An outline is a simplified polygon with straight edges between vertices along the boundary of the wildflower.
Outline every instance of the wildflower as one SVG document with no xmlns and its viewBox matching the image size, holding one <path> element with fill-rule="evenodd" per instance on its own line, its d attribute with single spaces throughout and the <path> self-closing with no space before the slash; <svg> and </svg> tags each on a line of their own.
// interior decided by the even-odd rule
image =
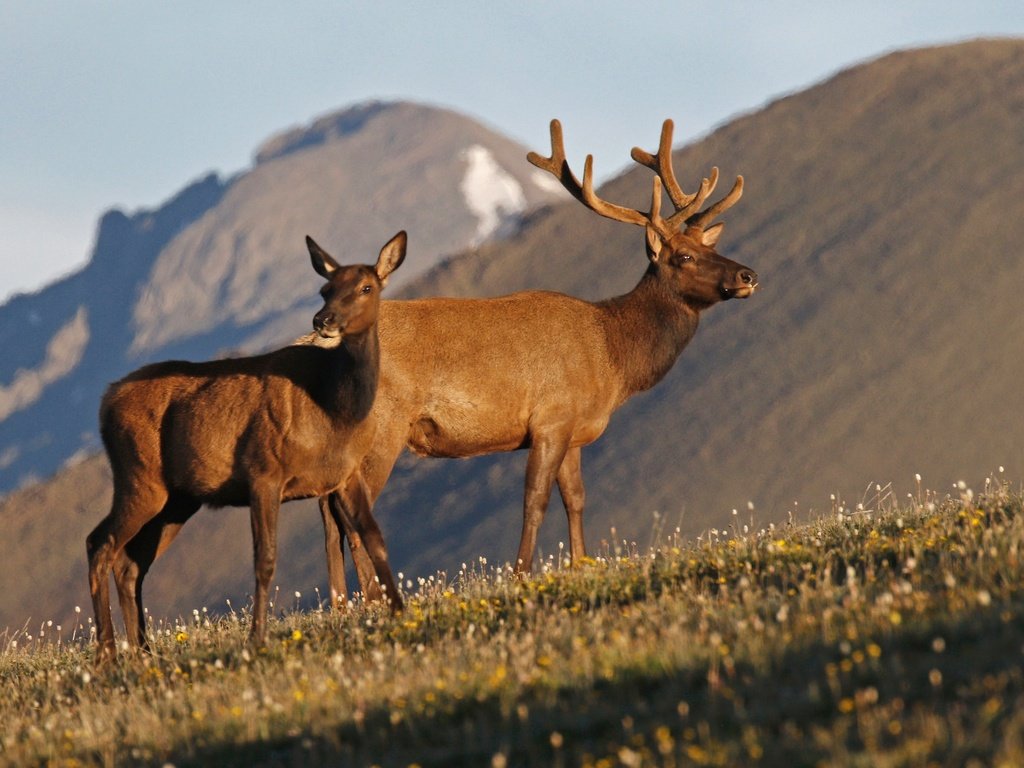
<svg viewBox="0 0 1024 768">
<path fill-rule="evenodd" d="M 500 664 L 492 674 L 489 681 L 492 687 L 496 687 L 502 684 L 507 676 L 507 670 L 504 664 Z"/>
<path fill-rule="evenodd" d="M 698 745 L 694 744 L 686 746 L 686 755 L 693 761 L 701 764 L 708 762 L 708 752 Z"/>
<path fill-rule="evenodd" d="M 661 725 L 655 731 L 655 739 L 657 740 L 659 752 L 664 755 L 670 753 L 674 746 L 674 741 L 670 730 L 667 726 Z"/>
<path fill-rule="evenodd" d="M 983 712 L 988 716 L 991 717 L 999 713 L 1002 707 L 1002 700 L 998 697 L 993 697 L 987 700 L 983 708 Z"/>
</svg>

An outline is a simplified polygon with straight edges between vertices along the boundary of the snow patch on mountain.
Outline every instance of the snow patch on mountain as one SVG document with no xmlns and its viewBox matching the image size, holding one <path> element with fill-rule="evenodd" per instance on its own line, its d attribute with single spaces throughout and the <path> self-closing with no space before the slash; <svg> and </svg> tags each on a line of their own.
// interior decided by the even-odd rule
<svg viewBox="0 0 1024 768">
<path fill-rule="evenodd" d="M 536 168 L 531 175 L 531 181 L 540 189 L 545 192 L 564 196 L 568 198 L 569 194 L 562 184 L 547 172 Z"/>
<path fill-rule="evenodd" d="M 491 152 L 481 145 L 473 145 L 461 153 L 467 162 L 467 168 L 460 186 L 468 208 L 479 221 L 472 245 L 479 244 L 496 231 L 505 219 L 522 211 L 526 206 L 526 198 L 520 184 L 498 164 Z"/>
</svg>

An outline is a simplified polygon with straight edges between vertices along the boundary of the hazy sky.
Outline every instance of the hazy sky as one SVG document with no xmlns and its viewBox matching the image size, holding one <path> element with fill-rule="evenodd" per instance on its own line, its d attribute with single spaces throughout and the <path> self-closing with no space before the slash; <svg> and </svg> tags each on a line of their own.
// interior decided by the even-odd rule
<svg viewBox="0 0 1024 768">
<path fill-rule="evenodd" d="M 583 153 L 593 152 L 599 179 L 625 167 L 633 144 L 655 146 L 662 119 L 675 118 L 677 143 L 688 141 L 738 113 L 756 109 L 775 97 L 813 84 L 842 68 L 894 49 L 987 36 L 1024 36 L 1024 3 L 1019 0 L 804 2 L 528 2 L 178 2 L 0 0 L 0 301 L 14 291 L 29 291 L 82 264 L 90 253 L 97 217 L 110 207 L 132 210 L 157 206 L 186 183 L 212 170 L 226 176 L 248 168 L 254 149 L 270 135 L 346 105 L 372 98 L 405 98 L 451 107 L 478 118 L 534 149 L 546 149 L 549 118 L 562 118 L 570 160 L 581 166 Z"/>
</svg>

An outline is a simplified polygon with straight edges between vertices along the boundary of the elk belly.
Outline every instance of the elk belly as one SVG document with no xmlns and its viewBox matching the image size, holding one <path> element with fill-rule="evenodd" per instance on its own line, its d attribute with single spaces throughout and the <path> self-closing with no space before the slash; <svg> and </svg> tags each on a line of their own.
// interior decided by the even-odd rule
<svg viewBox="0 0 1024 768">
<path fill-rule="evenodd" d="M 462 458 L 518 449 L 527 445 L 527 430 L 525 422 L 520 425 L 509 422 L 486 422 L 475 420 L 470 413 L 455 414 L 444 420 L 430 416 L 425 416 L 414 422 L 410 429 L 407 442 L 408 448 L 417 455 L 441 458 Z"/>
</svg>

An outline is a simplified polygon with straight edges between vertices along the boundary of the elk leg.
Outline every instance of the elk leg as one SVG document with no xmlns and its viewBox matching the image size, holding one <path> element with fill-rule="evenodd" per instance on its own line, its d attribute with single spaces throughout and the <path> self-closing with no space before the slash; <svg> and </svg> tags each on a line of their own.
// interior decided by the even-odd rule
<svg viewBox="0 0 1024 768">
<path fill-rule="evenodd" d="M 403 430 L 392 430 L 388 434 L 378 432 L 374 451 L 364 457 L 361 467 L 338 493 L 333 503 L 341 505 L 349 520 L 353 521 L 353 503 L 350 498 L 359 491 L 355 486 L 360 482 L 364 483 L 363 488 L 370 510 L 388 479 L 404 444 L 405 434 Z M 346 532 L 342 525 L 342 518 L 330 515 L 331 523 L 336 528 L 333 532 L 328 530 L 328 517 L 321 505 L 321 513 L 325 528 L 325 538 L 332 538 L 336 535 L 339 539 L 339 548 L 343 547 L 345 537 L 349 533 L 349 544 L 360 588 L 367 600 L 377 600 L 381 598 L 380 586 L 374 575 L 377 570 L 366 550 L 361 539 L 357 541 L 351 538 L 351 531 Z M 344 580 L 339 583 L 332 582 L 332 590 L 337 588 L 340 594 L 344 594 Z M 330 578 L 332 554 L 328 554 L 328 569 Z M 385 565 L 389 574 L 391 569 Z"/>
<path fill-rule="evenodd" d="M 340 610 L 347 601 L 347 587 L 345 575 L 344 546 L 344 533 L 339 524 L 333 517 L 328 496 L 321 496 L 318 500 L 324 531 L 330 601 L 331 610 Z M 357 569 L 359 568 L 359 561 L 353 553 Z"/>
<path fill-rule="evenodd" d="M 111 660 L 116 654 L 116 649 L 110 599 L 109 580 L 111 572 L 124 547 L 152 517 L 156 516 L 166 503 L 167 493 L 161 488 L 151 487 L 143 490 L 134 487 L 131 493 L 119 491 L 116 486 L 111 512 L 90 532 L 86 542 L 89 565 L 89 583 L 95 618 L 100 661 Z"/>
<path fill-rule="evenodd" d="M 185 497 L 171 497 L 158 515 L 147 523 L 123 548 L 114 567 L 114 576 L 125 626 L 127 638 L 130 645 L 145 651 L 149 650 L 145 629 L 145 616 L 142 600 L 142 583 L 152 564 L 165 551 L 187 521 L 200 507 L 200 503 Z"/>
<path fill-rule="evenodd" d="M 265 638 L 269 587 L 276 568 L 277 527 L 280 504 L 280 487 L 261 485 L 250 490 L 251 509 L 250 511 L 254 551 L 255 588 L 252 625 L 249 640 L 250 645 L 257 648 L 265 645 Z"/>
<path fill-rule="evenodd" d="M 534 436 L 527 461 L 525 489 L 523 526 L 520 545 L 514 570 L 518 574 L 527 573 L 531 570 L 537 535 L 541 523 L 546 512 L 555 478 L 568 449 L 568 437 L 549 436 Z"/>
<path fill-rule="evenodd" d="M 93 530 L 89 535 L 86 542 L 89 567 L 89 581 L 96 625 L 97 639 L 99 646 L 98 658 L 102 661 L 113 659 L 116 653 L 109 589 L 109 580 L 111 565 L 111 551 L 114 546 L 110 532 L 114 519 L 114 513 L 110 512 Z"/>
<path fill-rule="evenodd" d="M 360 473 L 356 473 L 350 481 L 346 489 L 347 504 L 344 510 L 339 503 L 339 512 L 342 517 L 349 517 L 346 526 L 355 529 L 350 534 L 350 542 L 361 540 L 364 545 L 364 550 L 372 564 L 372 574 L 360 574 L 360 580 L 368 579 L 376 590 L 377 598 L 372 597 L 373 591 L 368 596 L 372 599 L 386 598 L 393 613 L 401 611 L 404 606 L 388 561 L 386 547 L 382 533 L 372 513 L 372 506 L 370 500 L 370 491 Z"/>
<path fill-rule="evenodd" d="M 381 585 L 375 577 L 375 567 L 364 545 L 363 538 L 355 524 L 352 511 L 358 503 L 359 481 L 358 473 L 350 478 L 348 485 L 343 491 L 338 491 L 329 495 L 328 502 L 334 524 L 341 532 L 342 538 L 347 538 L 360 588 L 366 600 L 371 601 L 382 600 Z"/>
<path fill-rule="evenodd" d="M 585 493 L 581 469 L 581 448 L 577 446 L 568 449 L 557 474 L 557 483 L 566 513 L 568 522 L 570 554 L 573 563 L 575 564 L 586 555 L 582 520 L 585 501 Z"/>
<path fill-rule="evenodd" d="M 347 590 L 344 573 L 344 541 L 347 536 L 359 584 L 367 600 L 378 600 L 382 597 L 379 586 L 374 577 L 374 567 L 363 545 L 362 538 L 355 527 L 347 509 L 352 505 L 345 501 L 341 492 L 333 492 L 320 499 L 321 516 L 324 524 L 326 545 L 328 553 L 328 574 L 330 583 L 332 607 L 339 610 L 347 601 Z"/>
</svg>

